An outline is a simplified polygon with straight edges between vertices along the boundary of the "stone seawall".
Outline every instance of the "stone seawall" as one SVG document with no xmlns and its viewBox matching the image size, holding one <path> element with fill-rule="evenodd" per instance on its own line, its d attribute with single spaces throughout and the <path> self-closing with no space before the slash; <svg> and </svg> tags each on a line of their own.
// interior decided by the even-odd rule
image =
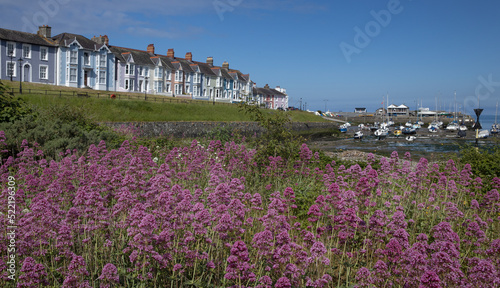
<svg viewBox="0 0 500 288">
<path fill-rule="evenodd" d="M 117 129 L 130 129 L 136 131 L 139 135 L 148 137 L 165 136 L 172 136 L 177 138 L 184 137 L 198 137 L 206 135 L 218 127 L 232 131 L 235 131 L 243 135 L 248 136 L 262 133 L 263 129 L 255 122 L 201 122 L 106 122 L 101 124 Z M 289 125 L 291 130 L 296 131 L 306 131 L 318 129 L 338 129 L 339 123 L 329 122 L 294 122 Z"/>
</svg>

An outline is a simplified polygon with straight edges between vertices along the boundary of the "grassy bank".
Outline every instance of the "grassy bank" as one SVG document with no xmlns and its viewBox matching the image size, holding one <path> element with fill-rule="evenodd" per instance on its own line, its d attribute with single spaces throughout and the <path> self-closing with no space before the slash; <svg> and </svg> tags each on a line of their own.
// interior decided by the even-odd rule
<svg viewBox="0 0 500 288">
<path fill-rule="evenodd" d="M 141 122 L 162 121 L 251 121 L 250 117 L 240 111 L 237 104 L 213 104 L 207 101 L 183 100 L 177 104 L 178 99 L 170 97 L 147 95 L 147 102 L 144 98 L 144 94 L 132 93 L 119 93 L 120 99 L 110 99 L 104 91 L 98 91 L 41 84 L 29 83 L 23 83 L 23 94 L 19 96 L 28 103 L 43 109 L 57 105 L 66 105 L 83 109 L 89 113 L 95 121 L 104 122 L 116 122 L 137 121 Z M 289 115 L 296 122 L 325 122 L 322 118 L 303 111 L 291 111 Z M 7 87 L 7 91 L 11 91 L 11 87 L 18 88 L 16 82 L 4 81 Z M 84 97 L 72 96 L 88 92 L 91 97 Z M 59 94 L 53 91 L 63 91 Z M 102 92 L 98 98 L 97 92 Z"/>
</svg>

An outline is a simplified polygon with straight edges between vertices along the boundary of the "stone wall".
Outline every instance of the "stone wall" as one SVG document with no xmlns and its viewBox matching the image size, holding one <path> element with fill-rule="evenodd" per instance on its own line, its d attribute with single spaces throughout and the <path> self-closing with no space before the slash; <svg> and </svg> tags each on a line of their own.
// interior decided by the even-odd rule
<svg viewBox="0 0 500 288">
<path fill-rule="evenodd" d="M 255 134 L 259 134 L 264 130 L 255 122 L 105 122 L 104 125 L 114 128 L 123 128 L 130 127 L 137 131 L 142 136 L 150 137 L 159 136 L 172 136 L 177 138 L 184 137 L 197 137 L 204 136 L 218 127 L 238 132 L 242 135 L 251 136 Z M 311 122 L 307 123 L 301 122 L 294 122 L 290 124 L 290 128 L 295 131 L 306 131 L 316 129 L 337 129 L 339 125 L 338 123 L 330 122 Z"/>
</svg>

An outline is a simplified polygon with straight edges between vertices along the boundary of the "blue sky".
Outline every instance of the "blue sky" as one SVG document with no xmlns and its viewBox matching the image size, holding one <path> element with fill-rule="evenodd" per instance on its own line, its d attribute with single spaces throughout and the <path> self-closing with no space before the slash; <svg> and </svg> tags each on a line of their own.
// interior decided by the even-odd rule
<svg viewBox="0 0 500 288">
<path fill-rule="evenodd" d="M 414 0 L 365 0 L 353 1 L 341 0 L 319 1 L 291 0 L 160 0 L 143 1 L 91 0 L 84 1 L 66 0 L 16 1 L 0 0 L 1 27 L 31 32 L 36 25 L 45 24 L 52 26 L 53 35 L 65 32 L 81 34 L 90 38 L 95 35 L 109 35 L 111 45 L 121 46 L 145 50 L 148 44 L 154 43 L 157 53 L 165 54 L 169 48 L 174 48 L 177 56 L 182 57 L 192 51 L 194 60 L 205 61 L 207 56 L 213 56 L 216 66 L 227 60 L 231 67 L 249 73 L 258 86 L 280 86 L 286 88 L 290 98 L 290 105 L 298 106 L 300 99 L 311 109 L 338 111 L 353 111 L 355 107 L 366 107 L 370 112 L 382 106 L 382 101 L 388 93 L 390 103 L 408 105 L 413 109 L 419 104 L 434 109 L 437 101 L 440 108 L 453 111 L 455 90 L 458 109 L 471 113 L 480 99 L 480 107 L 486 109 L 485 114 L 495 114 L 495 103 L 500 99 L 500 1 Z"/>
</svg>

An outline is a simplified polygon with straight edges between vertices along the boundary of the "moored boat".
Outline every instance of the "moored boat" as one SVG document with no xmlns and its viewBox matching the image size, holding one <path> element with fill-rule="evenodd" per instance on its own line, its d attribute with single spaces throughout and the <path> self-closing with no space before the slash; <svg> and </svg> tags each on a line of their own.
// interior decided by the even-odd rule
<svg viewBox="0 0 500 288">
<path fill-rule="evenodd" d="M 362 139 L 363 135 L 364 136 L 362 132 L 363 131 L 357 131 L 356 133 L 355 131 L 354 138 L 355 139 Z"/>
</svg>

